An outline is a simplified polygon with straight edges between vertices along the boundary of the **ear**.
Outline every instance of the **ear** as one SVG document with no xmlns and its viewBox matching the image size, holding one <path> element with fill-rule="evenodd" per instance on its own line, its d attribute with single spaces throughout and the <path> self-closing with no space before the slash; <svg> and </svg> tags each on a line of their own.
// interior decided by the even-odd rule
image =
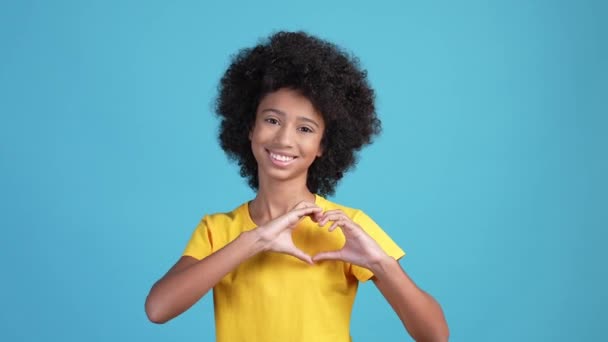
<svg viewBox="0 0 608 342">
<path fill-rule="evenodd" d="M 322 145 L 320 145 L 319 149 L 316 155 L 317 157 L 321 157 L 323 154 L 324 150 Z"/>
<path fill-rule="evenodd" d="M 326 141 L 325 134 L 327 133 L 323 132 L 324 135 L 321 140 L 319 144 L 318 153 L 317 151 L 316 157 L 320 157 L 323 156 L 325 148 Z"/>
</svg>

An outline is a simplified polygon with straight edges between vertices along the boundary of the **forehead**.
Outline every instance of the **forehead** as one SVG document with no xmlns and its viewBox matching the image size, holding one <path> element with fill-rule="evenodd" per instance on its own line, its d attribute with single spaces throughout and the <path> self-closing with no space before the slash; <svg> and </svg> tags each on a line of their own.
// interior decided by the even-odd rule
<svg viewBox="0 0 608 342">
<path fill-rule="evenodd" d="M 270 93 L 263 97 L 258 106 L 257 113 L 260 113 L 267 109 L 275 109 L 284 113 L 288 116 L 301 116 L 318 121 L 323 122 L 323 117 L 314 107 L 310 100 L 295 90 L 283 88 L 271 93 Z"/>
</svg>

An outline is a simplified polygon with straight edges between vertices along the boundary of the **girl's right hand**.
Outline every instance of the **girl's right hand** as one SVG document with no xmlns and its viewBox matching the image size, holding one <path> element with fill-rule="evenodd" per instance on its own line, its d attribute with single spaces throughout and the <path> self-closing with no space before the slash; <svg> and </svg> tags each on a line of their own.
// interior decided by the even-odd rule
<svg viewBox="0 0 608 342">
<path fill-rule="evenodd" d="M 282 253 L 290 255 L 310 264 L 313 264 L 312 258 L 294 245 L 291 234 L 293 230 L 302 219 L 306 216 L 310 216 L 315 222 L 319 219 L 322 213 L 322 209 L 313 203 L 302 201 L 291 210 L 285 214 L 253 230 L 261 240 L 264 251 L 269 251 Z"/>
</svg>

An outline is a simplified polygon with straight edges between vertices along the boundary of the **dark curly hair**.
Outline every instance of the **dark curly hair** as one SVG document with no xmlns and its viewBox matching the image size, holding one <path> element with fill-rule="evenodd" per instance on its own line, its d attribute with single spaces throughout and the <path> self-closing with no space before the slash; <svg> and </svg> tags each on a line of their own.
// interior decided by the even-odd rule
<svg viewBox="0 0 608 342">
<path fill-rule="evenodd" d="M 358 59 L 333 44 L 303 32 L 286 32 L 280 31 L 263 40 L 255 47 L 242 49 L 232 57 L 231 63 L 219 84 L 215 110 L 221 121 L 219 135 L 220 144 L 230 159 L 235 160 L 240 167 L 240 173 L 254 190 L 259 189 L 257 163 L 252 152 L 248 135 L 255 121 L 258 104 L 264 96 L 282 88 L 294 89 L 309 99 L 317 111 L 321 113 L 326 127 L 322 140 L 324 154 L 315 160 L 308 170 L 307 185 L 310 191 L 324 196 L 333 194 L 338 181 L 343 177 L 344 173 L 356 164 L 357 158 L 356 154 L 363 146 L 371 143 L 373 137 L 381 132 L 381 123 L 375 114 L 374 93 L 367 80 L 367 72 L 360 68 Z"/>
</svg>

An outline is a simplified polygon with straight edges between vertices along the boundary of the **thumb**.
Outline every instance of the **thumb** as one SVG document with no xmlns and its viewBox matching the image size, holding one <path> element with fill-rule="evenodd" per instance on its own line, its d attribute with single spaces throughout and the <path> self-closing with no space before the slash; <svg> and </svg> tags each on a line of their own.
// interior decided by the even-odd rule
<svg viewBox="0 0 608 342">
<path fill-rule="evenodd" d="M 321 252 L 312 257 L 312 261 L 316 262 L 324 260 L 341 260 L 341 254 L 339 250 L 337 251 L 331 251 Z"/>
<path fill-rule="evenodd" d="M 310 256 L 299 249 L 294 247 L 286 253 L 297 258 L 311 265 L 314 264 L 312 259 Z"/>
</svg>

